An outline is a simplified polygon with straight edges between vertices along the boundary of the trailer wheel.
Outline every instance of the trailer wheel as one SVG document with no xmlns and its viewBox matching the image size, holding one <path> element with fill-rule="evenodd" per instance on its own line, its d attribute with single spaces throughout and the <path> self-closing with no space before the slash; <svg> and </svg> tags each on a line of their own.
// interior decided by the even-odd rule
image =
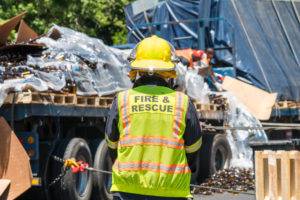
<svg viewBox="0 0 300 200">
<path fill-rule="evenodd" d="M 91 172 L 87 172 L 87 171 L 74 174 L 69 170 L 68 170 L 61 180 L 61 184 L 59 190 L 58 196 L 56 196 L 56 199 L 61 199 L 86 200 L 90 199 L 92 191 L 92 176 Z M 90 165 L 92 164 L 92 158 L 90 150 L 87 143 L 84 139 L 78 138 L 73 138 L 68 142 L 63 154 L 63 159 L 73 158 L 86 162 Z M 64 148 L 61 148 L 62 152 Z"/>
<path fill-rule="evenodd" d="M 198 163 L 197 170 L 193 176 L 193 181 L 197 183 L 201 183 L 212 175 L 217 171 L 227 167 L 229 166 L 232 155 L 230 146 L 228 142 L 225 134 L 216 134 L 216 135 L 209 133 L 205 133 L 202 137 L 202 145 L 198 155 L 197 161 Z"/>
<path fill-rule="evenodd" d="M 93 199 L 99 199 L 99 198 L 103 200 L 112 200 L 113 198 L 112 194 L 110 193 L 110 189 L 112 182 L 112 178 L 110 174 L 98 173 L 94 173 L 94 184 Z M 107 171 L 111 171 L 113 163 L 109 157 L 108 151 L 108 147 L 105 141 L 106 140 L 102 140 L 97 149 L 94 160 L 94 168 Z"/>
<path fill-rule="evenodd" d="M 201 183 L 210 176 L 210 158 L 213 140 L 213 136 L 215 135 L 204 133 L 202 137 L 202 144 L 198 154 L 197 161 L 197 168 L 195 173 L 193 173 L 192 177 L 193 183 L 197 183 L 199 184 Z"/>
<path fill-rule="evenodd" d="M 218 171 L 229 167 L 230 161 L 232 157 L 232 154 L 231 149 L 225 134 L 218 134 L 214 136 L 211 152 L 210 161 L 210 175 L 212 175 Z"/>
</svg>

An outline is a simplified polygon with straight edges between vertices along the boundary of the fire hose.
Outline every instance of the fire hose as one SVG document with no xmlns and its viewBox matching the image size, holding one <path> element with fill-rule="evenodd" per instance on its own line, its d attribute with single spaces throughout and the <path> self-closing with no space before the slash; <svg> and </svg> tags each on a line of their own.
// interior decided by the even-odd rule
<svg viewBox="0 0 300 200">
<path fill-rule="evenodd" d="M 108 175 L 112 175 L 112 172 L 110 171 L 103 170 L 94 168 L 89 166 L 89 164 L 83 161 L 77 161 L 73 158 L 67 159 L 65 160 L 56 156 L 52 156 L 52 157 L 54 160 L 63 164 L 64 168 L 63 172 L 49 184 L 49 187 L 55 184 L 59 181 L 61 180 L 68 170 L 72 170 L 70 171 L 75 174 L 84 172 L 88 171 L 92 172 L 108 174 Z M 194 184 L 190 184 L 191 187 L 203 189 L 209 189 L 219 191 L 223 191 L 231 193 L 238 194 L 255 195 L 255 193 L 230 189 L 215 187 L 211 187 L 198 185 Z"/>
</svg>

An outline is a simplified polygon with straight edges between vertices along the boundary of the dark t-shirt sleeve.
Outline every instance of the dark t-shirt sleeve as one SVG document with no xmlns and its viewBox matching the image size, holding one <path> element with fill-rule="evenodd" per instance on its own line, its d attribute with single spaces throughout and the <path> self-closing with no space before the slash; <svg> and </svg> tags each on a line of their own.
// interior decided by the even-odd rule
<svg viewBox="0 0 300 200">
<path fill-rule="evenodd" d="M 113 102 L 110 110 L 108 120 L 107 118 L 105 134 L 106 141 L 108 145 L 111 149 L 116 149 L 117 147 L 117 143 L 119 139 L 118 120 L 119 119 L 118 112 L 118 107 L 117 98 L 115 98 Z"/>
<path fill-rule="evenodd" d="M 185 147 L 189 147 L 193 145 L 198 142 L 201 138 L 202 134 L 201 135 L 201 130 L 197 114 L 197 112 L 194 105 L 191 101 L 189 101 L 188 110 L 187 109 L 186 120 L 186 126 L 184 134 Z M 193 149 L 191 149 L 191 152 L 189 151 L 186 153 L 192 153 L 193 151 Z M 196 152 L 199 148 L 195 150 Z"/>
<path fill-rule="evenodd" d="M 184 135 L 185 147 L 188 164 L 192 172 L 195 172 L 197 168 L 198 163 L 197 162 L 198 158 L 197 160 L 198 153 L 202 143 L 202 135 L 200 126 L 197 114 L 197 112 L 194 105 L 190 100 L 189 102 L 188 109 L 186 117 L 186 127 Z"/>
</svg>

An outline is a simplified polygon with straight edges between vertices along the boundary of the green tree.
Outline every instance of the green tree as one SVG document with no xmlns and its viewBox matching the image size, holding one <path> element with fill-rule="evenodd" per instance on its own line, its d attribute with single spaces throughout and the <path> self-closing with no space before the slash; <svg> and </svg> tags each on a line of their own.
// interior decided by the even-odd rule
<svg viewBox="0 0 300 200">
<path fill-rule="evenodd" d="M 0 0 L 0 23 L 24 11 L 28 11 L 25 20 L 32 28 L 40 34 L 47 32 L 50 27 L 54 24 L 68 27 L 87 34 L 94 37 L 101 38 L 106 44 L 118 44 L 126 42 L 126 31 L 124 9 L 123 11 L 124 6 L 133 0 L 34 0 L 36 1 L 28 0 Z"/>
</svg>

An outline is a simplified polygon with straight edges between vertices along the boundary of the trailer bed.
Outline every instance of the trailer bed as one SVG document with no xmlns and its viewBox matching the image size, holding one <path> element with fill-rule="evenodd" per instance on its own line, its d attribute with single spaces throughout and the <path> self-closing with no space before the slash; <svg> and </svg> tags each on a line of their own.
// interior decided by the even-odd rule
<svg viewBox="0 0 300 200">
<path fill-rule="evenodd" d="M 109 109 L 113 101 L 114 96 L 106 96 L 102 97 L 94 96 L 81 96 L 73 94 L 67 93 L 62 93 L 32 92 L 28 92 L 10 93 L 6 98 L 3 105 L 0 109 L 0 115 L 4 116 L 7 119 L 11 119 L 12 117 L 16 120 L 22 120 L 22 119 L 34 116 L 68 117 L 108 117 Z M 226 112 L 224 105 L 212 103 L 208 104 L 202 104 L 198 102 L 193 102 L 196 108 L 200 119 L 212 119 L 219 120 L 223 119 Z"/>
</svg>

